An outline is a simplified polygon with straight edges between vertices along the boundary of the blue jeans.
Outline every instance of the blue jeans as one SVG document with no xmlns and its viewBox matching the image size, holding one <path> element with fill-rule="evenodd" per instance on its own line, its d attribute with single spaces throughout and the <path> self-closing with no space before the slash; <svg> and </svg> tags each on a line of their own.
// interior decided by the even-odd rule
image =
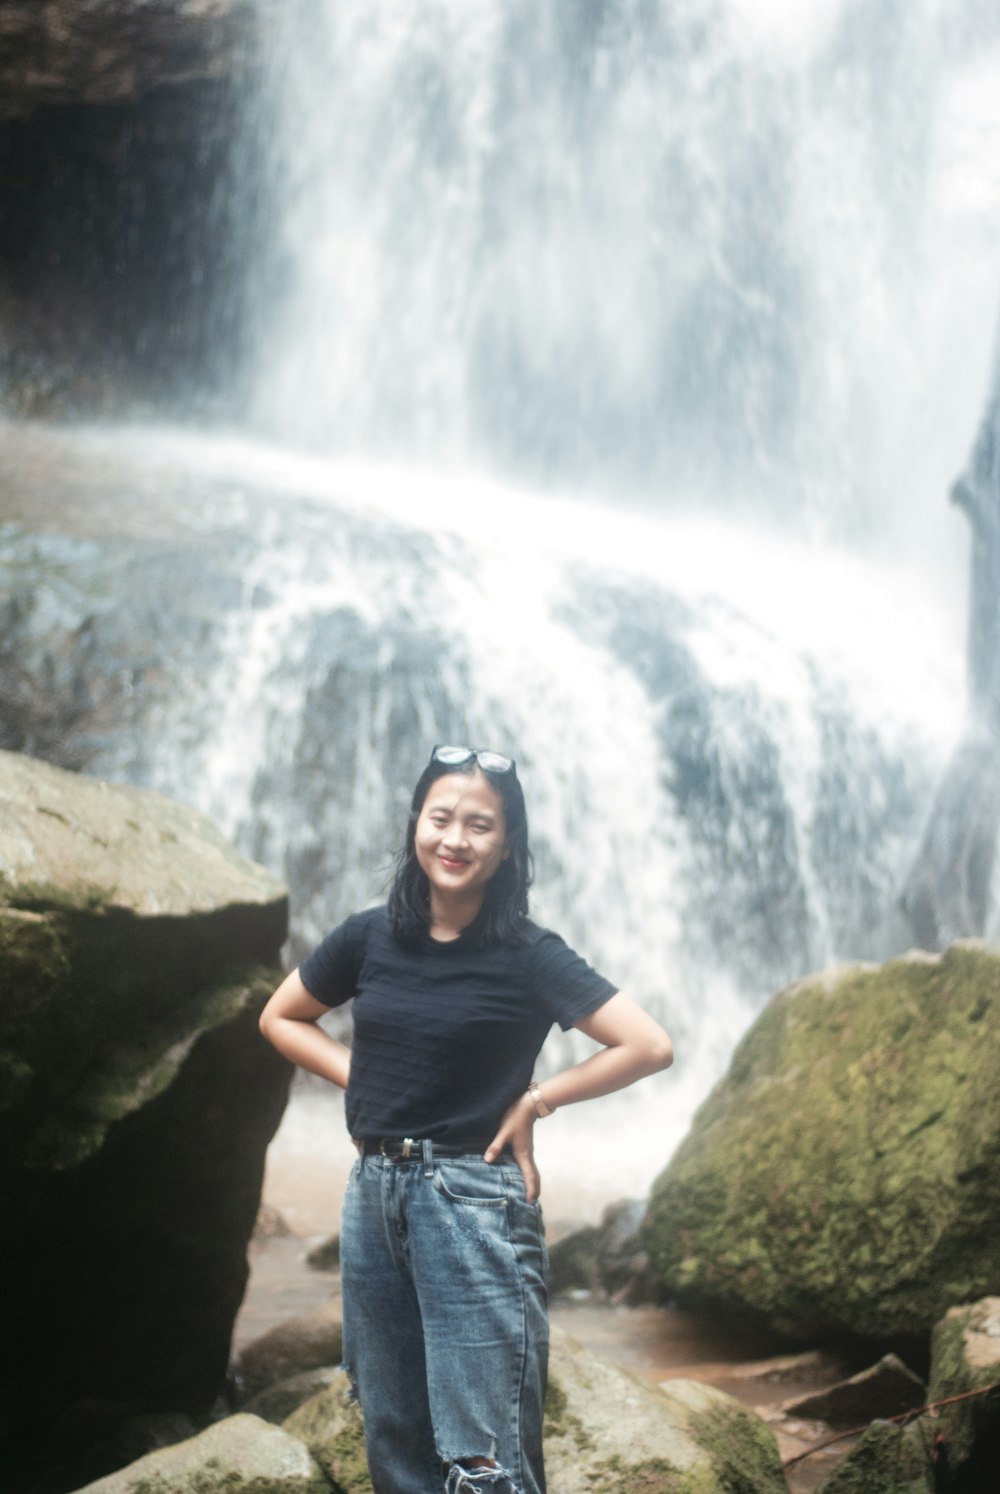
<svg viewBox="0 0 1000 1494">
<path fill-rule="evenodd" d="M 545 1494 L 542 1421 L 548 1350 L 544 1240 L 539 1206 L 526 1203 L 522 1173 L 506 1156 L 492 1165 L 473 1155 L 434 1157 L 431 1142 L 417 1143 L 413 1160 L 399 1161 L 373 1155 L 357 1159 L 345 1195 L 341 1243 L 345 1364 L 356 1386 L 363 1412 L 370 1476 L 376 1494 Z M 468 1462 L 488 1458 L 497 1466 L 468 1469 Z"/>
</svg>

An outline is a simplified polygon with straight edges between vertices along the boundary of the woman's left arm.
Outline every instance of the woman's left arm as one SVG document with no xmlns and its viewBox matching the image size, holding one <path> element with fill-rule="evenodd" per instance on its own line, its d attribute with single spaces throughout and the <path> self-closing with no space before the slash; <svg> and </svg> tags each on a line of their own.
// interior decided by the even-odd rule
<svg viewBox="0 0 1000 1494">
<path fill-rule="evenodd" d="M 601 1049 L 573 1067 L 544 1080 L 534 1091 L 546 1109 L 553 1111 L 563 1105 L 580 1102 L 622 1089 L 639 1079 L 668 1067 L 673 1062 L 673 1046 L 665 1030 L 628 996 L 619 992 L 574 1026 L 601 1045 Z M 529 1202 L 538 1197 L 539 1177 L 533 1156 L 533 1126 L 541 1114 L 530 1094 L 525 1093 L 507 1111 L 484 1159 L 494 1161 L 505 1144 L 509 1144 L 525 1179 Z"/>
</svg>

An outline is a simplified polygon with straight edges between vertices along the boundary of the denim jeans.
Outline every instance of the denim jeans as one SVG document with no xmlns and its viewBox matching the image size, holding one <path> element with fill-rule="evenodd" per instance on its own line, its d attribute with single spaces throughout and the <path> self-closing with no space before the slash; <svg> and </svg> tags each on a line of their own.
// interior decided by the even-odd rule
<svg viewBox="0 0 1000 1494">
<path fill-rule="evenodd" d="M 509 1157 L 488 1165 L 479 1156 L 434 1157 L 431 1142 L 417 1143 L 413 1160 L 399 1161 L 372 1154 L 355 1162 L 345 1196 L 341 1242 L 345 1364 L 356 1386 L 363 1412 L 369 1469 L 376 1494 L 544 1494 L 542 1415 L 548 1355 L 544 1240 L 539 1206 L 526 1203 L 522 1174 Z M 479 1458 L 491 1459 L 494 1467 L 466 1467 Z"/>
</svg>

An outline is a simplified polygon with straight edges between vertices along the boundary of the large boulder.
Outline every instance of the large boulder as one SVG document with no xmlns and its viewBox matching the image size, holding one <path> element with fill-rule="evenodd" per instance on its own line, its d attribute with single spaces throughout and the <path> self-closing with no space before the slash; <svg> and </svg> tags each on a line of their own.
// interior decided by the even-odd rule
<svg viewBox="0 0 1000 1494">
<path fill-rule="evenodd" d="M 276 967 L 288 920 L 285 890 L 267 872 L 242 858 L 198 813 L 143 790 L 113 786 L 0 751 L 0 1280 L 4 1282 L 5 1330 L 0 1348 L 1 1484 L 6 1490 L 28 1482 L 41 1449 L 73 1472 L 80 1447 L 109 1439 L 120 1420 L 156 1411 L 205 1412 L 225 1381 L 232 1324 L 247 1281 L 246 1249 L 258 1207 L 265 1151 L 286 1102 L 290 1068 L 259 1038 L 256 1016 L 280 974 Z"/>
<path fill-rule="evenodd" d="M 331 1494 L 330 1485 L 304 1445 L 293 1437 L 257 1417 L 243 1413 L 221 1421 L 195 1437 L 143 1457 L 122 1470 L 87 1485 L 78 1494 Z"/>
<path fill-rule="evenodd" d="M 735 1312 L 801 1341 L 859 1336 L 874 1340 L 924 1338 L 947 1307 L 1000 1289 L 1000 952 L 970 941 L 937 956 L 913 954 L 884 965 L 838 968 L 799 983 L 776 996 L 739 1044 L 728 1071 L 695 1117 L 690 1133 L 653 1188 L 644 1235 L 654 1266 L 677 1298 Z"/>
</svg>

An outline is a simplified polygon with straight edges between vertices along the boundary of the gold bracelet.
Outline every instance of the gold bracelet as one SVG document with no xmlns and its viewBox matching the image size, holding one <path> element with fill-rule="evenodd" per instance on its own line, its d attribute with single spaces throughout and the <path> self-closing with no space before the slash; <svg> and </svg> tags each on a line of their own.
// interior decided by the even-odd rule
<svg viewBox="0 0 1000 1494">
<path fill-rule="evenodd" d="M 537 1081 L 532 1080 L 529 1085 L 527 1091 L 535 1107 L 537 1113 L 540 1118 L 545 1118 L 553 1114 L 553 1108 L 548 1105 L 541 1093 L 540 1087 Z"/>
</svg>

